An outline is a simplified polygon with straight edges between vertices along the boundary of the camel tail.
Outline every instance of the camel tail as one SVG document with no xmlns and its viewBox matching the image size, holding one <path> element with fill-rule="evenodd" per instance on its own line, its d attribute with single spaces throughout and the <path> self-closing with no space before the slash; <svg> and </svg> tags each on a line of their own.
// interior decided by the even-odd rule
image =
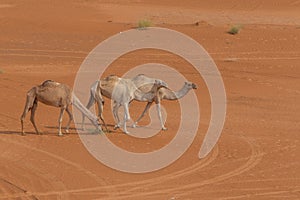
<svg viewBox="0 0 300 200">
<path fill-rule="evenodd" d="M 94 126 L 98 128 L 101 132 L 102 130 L 102 129 L 100 125 L 98 124 L 97 117 L 88 110 L 80 101 L 75 95 L 74 93 L 72 96 L 72 102 L 75 107 L 79 110 L 92 122 Z"/>
</svg>

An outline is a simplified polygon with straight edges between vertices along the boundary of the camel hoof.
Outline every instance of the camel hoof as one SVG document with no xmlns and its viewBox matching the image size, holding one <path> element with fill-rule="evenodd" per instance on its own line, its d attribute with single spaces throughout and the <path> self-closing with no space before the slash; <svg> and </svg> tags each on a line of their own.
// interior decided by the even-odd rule
<svg viewBox="0 0 300 200">
<path fill-rule="evenodd" d="M 26 133 L 24 132 L 20 134 L 22 135 L 20 136 L 26 136 Z"/>
<path fill-rule="evenodd" d="M 117 129 L 121 127 L 119 125 L 115 125 L 114 128 L 115 131 Z"/>
<path fill-rule="evenodd" d="M 165 127 L 162 127 L 163 132 L 164 131 L 169 130 Z"/>
<path fill-rule="evenodd" d="M 134 128 L 138 127 L 137 126 L 135 123 L 130 127 Z"/>
<path fill-rule="evenodd" d="M 61 133 L 59 133 L 58 136 L 60 136 L 60 137 L 64 135 Z"/>
<path fill-rule="evenodd" d="M 69 130 L 67 129 L 64 131 L 67 133 L 69 133 Z"/>
<path fill-rule="evenodd" d="M 94 133 L 99 134 L 104 134 L 104 132 L 101 127 L 99 127 L 95 129 Z"/>
<path fill-rule="evenodd" d="M 125 134 L 129 134 L 131 132 L 127 131 L 124 131 Z"/>
</svg>

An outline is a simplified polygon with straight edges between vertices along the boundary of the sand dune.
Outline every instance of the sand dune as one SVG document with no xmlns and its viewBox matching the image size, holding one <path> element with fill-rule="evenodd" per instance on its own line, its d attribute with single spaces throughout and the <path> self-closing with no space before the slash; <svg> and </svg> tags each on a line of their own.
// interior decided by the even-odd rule
<svg viewBox="0 0 300 200">
<path fill-rule="evenodd" d="M 299 108 L 300 48 L 299 33 L 300 17 L 299 13 L 300 1 L 295 0 L 239 1 L 234 0 L 190 1 L 167 0 L 163 1 L 99 1 L 95 0 L 85 1 L 23 1 L 5 0 L 0 3 L 0 89 L 1 93 L 0 134 L 0 199 L 299 199 L 300 194 L 299 147 Z M 227 110 L 225 126 L 218 144 L 206 158 L 199 160 L 197 156 L 210 120 L 210 97 L 204 81 L 190 64 L 178 56 L 157 50 L 143 50 L 123 55 L 108 68 L 105 75 L 114 73 L 121 76 L 134 66 L 149 62 L 160 63 L 171 66 L 183 74 L 187 79 L 196 83 L 200 87 L 195 91 L 201 111 L 201 118 L 195 141 L 183 156 L 171 165 L 158 171 L 144 174 L 133 174 L 116 171 L 102 164 L 89 154 L 79 138 L 73 123 L 71 133 L 57 138 L 57 127 L 58 109 L 39 104 L 36 119 L 39 129 L 45 134 L 41 136 L 35 134 L 27 116 L 25 126 L 27 137 L 20 136 L 20 123 L 19 118 L 23 110 L 26 94 L 29 89 L 47 79 L 52 79 L 72 86 L 78 69 L 90 51 L 103 40 L 117 33 L 134 28 L 140 19 L 149 19 L 155 26 L 169 28 L 183 33 L 191 37 L 202 45 L 214 59 L 223 78 L 227 97 Z M 177 102 L 165 102 L 161 103 L 169 114 L 166 123 L 168 130 L 147 139 L 139 139 L 127 136 L 118 130 L 108 135 L 109 139 L 119 147 L 133 152 L 147 152 L 156 150 L 168 144 L 176 134 L 180 118 L 180 110 Z M 135 120 L 145 104 L 134 102 L 130 110 Z M 242 24 L 241 33 L 233 36 L 227 33 L 232 24 Z M 104 114 L 109 124 L 114 124 L 110 106 L 105 106 Z M 150 117 L 146 117 L 140 124 L 147 124 Z"/>
</svg>

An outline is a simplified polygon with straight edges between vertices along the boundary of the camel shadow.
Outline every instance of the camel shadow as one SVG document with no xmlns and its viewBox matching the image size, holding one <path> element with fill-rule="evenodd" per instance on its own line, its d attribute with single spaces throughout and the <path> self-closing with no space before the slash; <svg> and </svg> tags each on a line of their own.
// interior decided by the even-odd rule
<svg viewBox="0 0 300 200">
<path fill-rule="evenodd" d="M 41 131 L 41 135 L 53 136 L 57 136 L 57 134 L 58 126 L 46 126 L 48 125 L 44 126 L 45 129 L 49 129 L 47 130 Z M 18 130 L 5 130 L 1 131 L 0 129 L 0 136 L 1 134 L 6 135 L 22 135 L 22 132 Z M 70 133 L 65 133 L 66 127 L 62 127 L 63 133 L 65 135 L 74 135 L 78 134 L 76 130 L 84 131 L 83 129 L 79 128 L 71 127 L 69 128 L 70 132 Z M 36 132 L 32 131 L 25 131 L 26 135 L 38 135 Z M 91 133 L 90 134 L 88 130 L 87 131 L 83 133 L 82 132 L 79 134 L 83 134 L 90 135 Z M 112 124 L 107 124 L 108 127 L 114 127 L 114 125 Z M 93 125 L 90 123 L 85 123 L 85 125 Z M 81 126 L 80 122 L 79 124 L 78 122 L 78 126 Z M 109 132 L 112 132 L 112 130 L 109 130 Z M 50 128 L 50 132 L 49 130 Z"/>
<path fill-rule="evenodd" d="M 62 136 L 58 136 L 57 132 L 51 131 L 44 131 L 40 133 L 42 134 L 37 134 L 36 132 L 28 131 L 29 132 L 25 132 L 25 137 L 26 135 L 30 135 L 35 136 L 33 135 L 40 136 L 51 136 L 60 137 Z M 22 131 L 0 131 L 0 135 L 18 135 L 23 136 L 21 132 Z M 68 133 L 63 133 L 63 136 L 74 136 L 78 134 L 77 132 L 72 132 Z M 87 130 L 86 132 L 80 133 L 80 135 L 92 135 L 97 133 L 92 133 Z M 57 131 L 57 127 L 47 127 L 54 130 L 55 128 Z M 76 130 L 75 127 L 74 130 Z"/>
<path fill-rule="evenodd" d="M 80 135 L 89 135 L 97 133 L 91 129 L 87 128 L 86 129 L 73 127 L 69 127 L 69 131 L 71 132 L 67 133 L 65 132 L 66 128 L 67 127 L 61 127 L 62 131 L 63 129 L 64 135 L 77 135 L 79 132 L 76 131 L 80 131 Z M 112 130 L 114 126 L 115 125 L 109 124 L 107 124 L 107 127 L 112 127 L 112 129 L 110 129 L 107 131 L 103 128 L 103 124 L 102 126 L 102 130 L 105 132 L 103 133 L 110 133 L 114 132 Z M 54 130 L 58 130 L 58 126 L 44 126 L 45 128 Z M 89 126 L 94 127 L 93 124 L 85 123 L 85 127 L 87 125 L 91 125 Z M 81 123 L 78 123 L 78 126 L 81 127 Z"/>
<path fill-rule="evenodd" d="M 21 131 L 0 131 L 0 136 L 1 134 L 14 135 L 12 134 L 21 135 L 22 134 Z M 26 132 L 26 134 L 32 135 L 36 134 L 36 132 Z"/>
<path fill-rule="evenodd" d="M 36 132 L 32 131 L 27 131 L 25 132 L 25 136 L 28 135 L 34 135 L 41 136 L 45 135 L 50 136 L 57 136 L 57 132 L 54 132 L 50 131 L 52 132 L 47 131 L 39 132 L 42 134 L 37 134 Z M 6 135 L 17 135 L 24 136 L 21 131 L 0 131 L 0 136 L 1 134 Z"/>
</svg>

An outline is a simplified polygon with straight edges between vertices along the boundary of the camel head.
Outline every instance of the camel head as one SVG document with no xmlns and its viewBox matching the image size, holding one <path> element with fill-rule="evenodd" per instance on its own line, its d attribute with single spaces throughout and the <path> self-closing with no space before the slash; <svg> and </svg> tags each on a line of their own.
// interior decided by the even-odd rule
<svg viewBox="0 0 300 200">
<path fill-rule="evenodd" d="M 197 85 L 191 82 L 185 82 L 185 86 L 189 88 L 190 89 L 197 89 Z"/>
</svg>

